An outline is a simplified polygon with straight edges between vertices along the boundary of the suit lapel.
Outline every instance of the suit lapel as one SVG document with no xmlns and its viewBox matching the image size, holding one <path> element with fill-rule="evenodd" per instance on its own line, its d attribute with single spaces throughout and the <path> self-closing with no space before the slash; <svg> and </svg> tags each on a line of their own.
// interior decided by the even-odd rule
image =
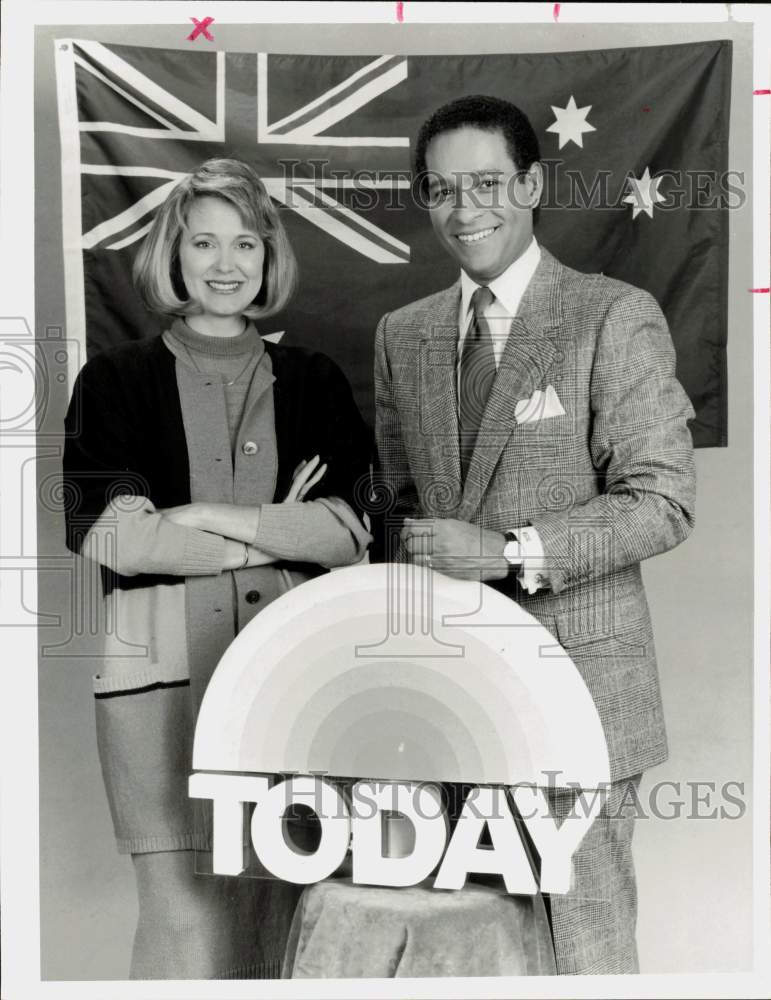
<svg viewBox="0 0 771 1000">
<path fill-rule="evenodd" d="M 547 374 L 554 361 L 557 348 L 555 335 L 558 331 L 562 319 L 559 263 L 541 246 L 541 260 L 524 294 L 517 314 L 512 323 L 497 375 L 488 399 L 457 515 L 461 520 L 471 520 L 477 510 L 507 441 L 516 428 L 515 408 L 518 401 L 529 398 L 535 389 L 546 383 Z"/>
<path fill-rule="evenodd" d="M 455 495 L 460 496 L 461 478 L 458 433 L 456 367 L 458 332 L 458 312 L 460 304 L 460 281 L 443 293 L 438 306 L 423 321 L 418 355 L 419 387 L 420 431 L 425 440 L 429 455 L 432 480 L 452 487 Z"/>
</svg>

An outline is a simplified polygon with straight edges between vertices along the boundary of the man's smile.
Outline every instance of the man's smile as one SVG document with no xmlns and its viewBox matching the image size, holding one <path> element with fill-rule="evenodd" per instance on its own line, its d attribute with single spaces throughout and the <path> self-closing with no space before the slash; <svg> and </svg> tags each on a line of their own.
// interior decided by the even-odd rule
<svg viewBox="0 0 771 1000">
<path fill-rule="evenodd" d="M 476 231 L 473 233 L 462 233 L 456 234 L 456 238 L 464 245 L 469 245 L 481 242 L 489 237 L 498 230 L 501 226 L 496 226 Z"/>
</svg>

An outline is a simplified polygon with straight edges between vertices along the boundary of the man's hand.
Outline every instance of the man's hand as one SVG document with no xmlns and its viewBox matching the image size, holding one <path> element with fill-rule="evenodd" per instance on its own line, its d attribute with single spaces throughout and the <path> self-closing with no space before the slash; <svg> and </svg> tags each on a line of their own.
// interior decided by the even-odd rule
<svg viewBox="0 0 771 1000">
<path fill-rule="evenodd" d="M 406 518 L 401 533 L 401 540 L 410 560 L 418 564 L 423 564 L 454 578 L 473 580 L 493 580 L 506 578 L 509 571 L 509 566 L 502 553 L 507 540 L 502 533 L 494 531 L 456 519 L 414 519 Z"/>
</svg>

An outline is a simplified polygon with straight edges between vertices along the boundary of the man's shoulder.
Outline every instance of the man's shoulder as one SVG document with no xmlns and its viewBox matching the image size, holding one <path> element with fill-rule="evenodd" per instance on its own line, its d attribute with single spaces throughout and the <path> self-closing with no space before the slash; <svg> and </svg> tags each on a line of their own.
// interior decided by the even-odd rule
<svg viewBox="0 0 771 1000">
<path fill-rule="evenodd" d="M 454 305 L 456 309 L 459 296 L 459 282 L 455 282 L 453 285 L 390 311 L 387 315 L 387 322 L 389 327 L 423 327 L 428 321 L 435 321 L 437 317 L 451 309 Z"/>
<path fill-rule="evenodd" d="M 660 304 L 653 295 L 644 289 L 606 274 L 582 272 L 562 264 L 549 255 L 554 276 L 548 287 L 556 294 L 558 321 L 565 335 L 590 343 L 601 336 L 616 342 L 626 342 L 637 337 L 641 328 L 658 331 L 657 335 L 669 337 L 668 325 Z"/>
</svg>

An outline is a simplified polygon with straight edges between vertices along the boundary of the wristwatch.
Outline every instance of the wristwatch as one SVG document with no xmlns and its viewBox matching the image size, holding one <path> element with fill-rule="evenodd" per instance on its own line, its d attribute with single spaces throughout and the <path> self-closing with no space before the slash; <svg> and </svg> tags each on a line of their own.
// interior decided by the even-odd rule
<svg viewBox="0 0 771 1000">
<path fill-rule="evenodd" d="M 513 569 L 520 569 L 523 563 L 523 559 L 520 553 L 520 545 L 517 534 L 513 531 L 504 531 L 503 533 L 506 539 L 506 543 L 503 550 L 503 555 L 509 565 Z"/>
</svg>

